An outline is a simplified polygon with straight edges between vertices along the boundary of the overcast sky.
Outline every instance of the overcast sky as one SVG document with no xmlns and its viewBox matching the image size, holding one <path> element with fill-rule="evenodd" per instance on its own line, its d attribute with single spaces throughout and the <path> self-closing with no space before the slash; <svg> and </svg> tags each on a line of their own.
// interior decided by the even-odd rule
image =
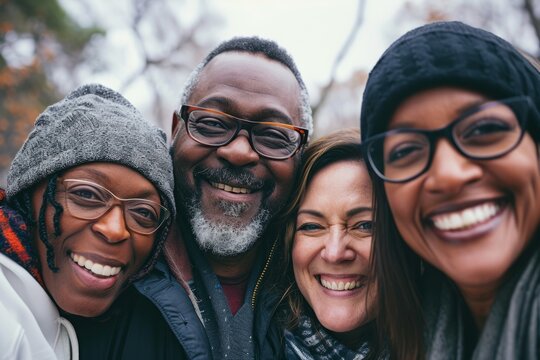
<svg viewBox="0 0 540 360">
<path fill-rule="evenodd" d="M 274 40 L 287 49 L 296 61 L 310 92 L 326 83 L 330 75 L 331 68 L 336 56 L 343 45 L 354 23 L 358 10 L 359 0 L 206 0 L 209 7 L 222 18 L 223 22 L 213 35 L 218 42 L 240 35 L 256 35 Z M 338 79 L 346 79 L 355 69 L 369 70 L 382 52 L 401 31 L 396 25 L 396 13 L 403 8 L 404 0 L 366 0 L 363 12 L 364 16 L 362 25 L 349 52 L 338 69 Z M 91 3 L 93 13 L 97 14 L 98 20 L 107 30 L 107 40 L 110 46 L 109 50 L 114 58 L 121 56 L 130 61 L 114 64 L 109 74 L 89 75 L 88 81 L 100 81 L 117 88 L 127 76 L 126 74 L 141 65 L 137 63 L 137 50 L 135 46 L 130 46 L 130 32 L 127 13 L 129 8 L 129 0 L 111 2 L 107 0 L 96 0 Z M 77 17 L 83 25 L 92 25 L 86 14 L 84 5 L 75 0 L 60 0 L 64 7 Z M 200 0 L 178 0 L 181 5 L 183 21 L 189 21 L 190 15 L 195 13 Z M 414 2 L 419 0 L 407 0 Z"/>
<path fill-rule="evenodd" d="M 203 34 L 209 33 L 216 43 L 240 35 L 256 35 L 274 40 L 287 49 L 295 60 L 313 99 L 318 99 L 318 90 L 328 81 L 333 63 L 349 34 L 358 13 L 359 0 L 168 0 L 176 4 L 182 23 L 193 21 L 202 1 L 223 20 L 212 33 L 200 28 Z M 90 22 L 96 19 L 107 31 L 104 51 L 109 59 L 107 70 L 99 73 L 89 72 L 80 78 L 81 82 L 100 82 L 118 90 L 132 74 L 137 73 L 143 65 L 139 50 L 134 42 L 133 33 L 130 28 L 132 0 L 96 0 L 90 1 L 59 0 L 68 11 L 76 16 L 83 25 L 94 25 Z M 398 37 L 411 28 L 420 25 L 420 20 L 411 20 L 411 16 L 402 14 L 406 4 L 424 4 L 429 0 L 365 0 L 361 27 L 349 51 L 338 69 L 337 80 L 346 80 L 356 70 L 369 71 L 386 48 Z M 147 83 L 139 79 L 122 93 L 145 113 L 152 113 L 150 90 Z M 174 108 L 184 81 L 177 79 L 162 97 Z M 474 12 L 469 12 L 462 8 L 463 0 L 451 0 L 443 3 L 450 13 L 474 16 Z M 504 21 L 497 25 L 497 29 L 512 28 L 519 19 L 513 19 L 503 13 Z M 488 0 L 491 7 L 507 8 L 509 0 Z M 469 4 L 476 6 L 475 11 L 490 13 L 478 0 L 468 0 Z M 91 6 L 91 11 L 97 17 L 90 19 L 84 6 Z"/>
<path fill-rule="evenodd" d="M 295 59 L 309 87 L 327 82 L 334 60 L 346 39 L 354 23 L 358 9 L 359 0 L 341 0 L 337 1 L 321 0 L 292 0 L 288 1 L 272 0 L 233 0 L 219 1 L 213 0 L 226 22 L 224 30 L 220 35 L 224 39 L 237 35 L 257 35 L 273 39 L 289 50 Z M 343 79 L 356 69 L 369 69 L 400 30 L 391 27 L 395 22 L 396 12 L 403 7 L 404 0 L 392 0 L 374 1 L 366 1 L 362 26 L 349 52 L 338 71 L 338 77 Z"/>
</svg>

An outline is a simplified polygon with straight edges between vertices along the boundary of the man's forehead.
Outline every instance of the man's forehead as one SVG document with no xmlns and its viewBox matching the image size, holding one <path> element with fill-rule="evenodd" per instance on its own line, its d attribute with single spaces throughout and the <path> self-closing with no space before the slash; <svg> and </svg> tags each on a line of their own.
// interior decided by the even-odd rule
<svg viewBox="0 0 540 360">
<path fill-rule="evenodd" d="M 268 56 L 261 52 L 254 52 L 235 50 L 220 53 L 211 59 L 203 68 L 203 72 L 213 66 L 217 63 L 226 63 L 229 65 L 239 65 L 245 61 L 250 62 L 256 61 L 258 59 L 271 62 L 280 65 L 284 67 L 289 71 L 291 70 L 284 64 L 277 60 L 269 58 Z"/>
<path fill-rule="evenodd" d="M 251 77 L 256 74 L 261 76 L 278 75 L 294 80 L 295 85 L 299 87 L 296 79 L 292 71 L 284 64 L 268 57 L 262 53 L 254 53 L 243 51 L 228 51 L 215 56 L 201 71 L 199 82 L 204 79 L 207 81 L 214 81 L 225 72 L 238 74 L 238 78 Z M 269 81 L 263 82 L 268 83 Z"/>
<path fill-rule="evenodd" d="M 190 98 L 190 103 L 202 106 L 213 103 L 213 99 L 220 103 L 217 109 L 225 111 L 240 107 L 248 112 L 246 108 L 265 108 L 288 114 L 294 124 L 299 125 L 300 93 L 300 87 L 292 71 L 286 66 L 278 61 L 271 59 L 260 53 L 256 53 L 231 51 L 220 54 L 213 58 L 201 72 L 199 79 Z M 236 116 L 242 116 L 242 113 L 235 113 Z"/>
</svg>

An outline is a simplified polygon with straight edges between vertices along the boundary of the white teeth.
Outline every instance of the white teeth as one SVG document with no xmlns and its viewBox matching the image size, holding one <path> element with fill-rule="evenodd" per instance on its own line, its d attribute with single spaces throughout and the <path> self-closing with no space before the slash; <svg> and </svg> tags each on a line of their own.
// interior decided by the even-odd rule
<svg viewBox="0 0 540 360">
<path fill-rule="evenodd" d="M 91 272 L 98 274 L 102 274 L 103 272 L 103 268 L 104 266 L 100 264 L 96 263 L 92 266 Z"/>
<path fill-rule="evenodd" d="M 122 267 L 112 267 L 108 265 L 104 265 L 97 263 L 92 262 L 92 261 L 85 258 L 81 255 L 71 253 L 71 259 L 80 266 L 85 268 L 97 275 L 106 276 L 113 276 L 119 273 Z"/>
<path fill-rule="evenodd" d="M 333 290 L 338 291 L 352 290 L 352 289 L 361 287 L 362 283 L 361 281 L 357 281 L 343 282 L 339 281 L 337 282 L 333 281 L 331 282 L 320 278 L 320 282 L 323 287 Z"/>
<path fill-rule="evenodd" d="M 112 268 L 110 266 L 106 265 L 103 267 L 102 274 L 104 276 L 110 276 L 111 274 Z"/>
<path fill-rule="evenodd" d="M 246 188 L 235 187 L 228 185 L 225 184 L 212 182 L 211 185 L 216 188 L 229 192 L 236 193 L 238 194 L 239 193 L 245 194 L 250 193 L 250 190 Z"/>
<path fill-rule="evenodd" d="M 444 230 L 452 230 L 463 229 L 483 222 L 491 218 L 496 215 L 500 208 L 496 203 L 487 203 L 460 211 L 437 216 L 432 219 L 434 225 L 437 229 Z"/>
<path fill-rule="evenodd" d="M 92 270 L 92 268 L 94 264 L 92 261 L 88 260 L 86 260 L 84 264 L 84 267 L 89 270 Z"/>
</svg>

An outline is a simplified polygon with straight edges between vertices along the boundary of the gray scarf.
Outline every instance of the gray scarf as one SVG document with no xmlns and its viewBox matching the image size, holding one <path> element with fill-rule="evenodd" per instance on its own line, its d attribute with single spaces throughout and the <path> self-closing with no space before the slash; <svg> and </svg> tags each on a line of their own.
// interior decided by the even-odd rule
<svg viewBox="0 0 540 360">
<path fill-rule="evenodd" d="M 515 274 L 502 286 L 497 295 L 487 320 L 477 342 L 468 353 L 473 355 L 469 358 L 476 360 L 540 359 L 540 251 L 535 246 L 532 253 L 525 263 L 517 265 L 513 270 Z M 469 337 L 466 333 L 466 328 L 472 324 L 466 305 L 454 286 L 440 274 L 425 274 L 424 290 L 424 305 L 426 325 L 425 342 L 427 346 L 426 359 L 433 360 L 463 360 L 467 358 L 466 345 Z"/>
</svg>

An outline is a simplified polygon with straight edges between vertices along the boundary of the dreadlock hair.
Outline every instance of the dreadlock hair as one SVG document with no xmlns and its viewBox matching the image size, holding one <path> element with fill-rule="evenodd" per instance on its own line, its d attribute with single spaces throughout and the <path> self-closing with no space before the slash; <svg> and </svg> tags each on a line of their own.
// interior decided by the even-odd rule
<svg viewBox="0 0 540 360">
<path fill-rule="evenodd" d="M 15 198 L 8 200 L 8 204 L 13 208 L 16 209 L 21 216 L 28 227 L 31 228 L 35 227 L 36 222 L 33 217 L 32 213 L 31 192 L 27 191 L 19 193 Z"/>
<path fill-rule="evenodd" d="M 53 174 L 49 179 L 45 190 L 42 197 L 42 202 L 37 219 L 34 219 L 31 195 L 33 191 L 25 191 L 20 193 L 9 201 L 9 205 L 16 210 L 21 215 L 28 227 L 29 232 L 32 232 L 32 229 L 37 228 L 40 240 L 44 243 L 47 253 L 47 263 L 49 267 L 54 273 L 60 269 L 55 264 L 55 259 L 54 250 L 47 231 L 46 212 L 49 203 L 54 207 L 53 221 L 54 237 L 61 235 L 60 219 L 64 210 L 61 204 L 56 201 L 56 187 L 59 174 Z M 38 258 L 38 263 L 40 262 Z"/>
<path fill-rule="evenodd" d="M 47 253 L 47 263 L 52 272 L 56 272 L 59 270 L 55 263 L 54 250 L 50 241 L 46 226 L 46 219 L 45 217 L 48 204 L 52 205 L 54 209 L 53 221 L 54 235 L 56 238 L 61 234 L 60 221 L 60 217 L 63 212 L 63 207 L 56 200 L 56 187 L 58 176 L 58 174 L 53 174 L 50 178 L 47 184 L 46 190 L 44 191 L 42 204 L 39 212 L 38 223 L 39 237 L 46 247 Z"/>
</svg>

